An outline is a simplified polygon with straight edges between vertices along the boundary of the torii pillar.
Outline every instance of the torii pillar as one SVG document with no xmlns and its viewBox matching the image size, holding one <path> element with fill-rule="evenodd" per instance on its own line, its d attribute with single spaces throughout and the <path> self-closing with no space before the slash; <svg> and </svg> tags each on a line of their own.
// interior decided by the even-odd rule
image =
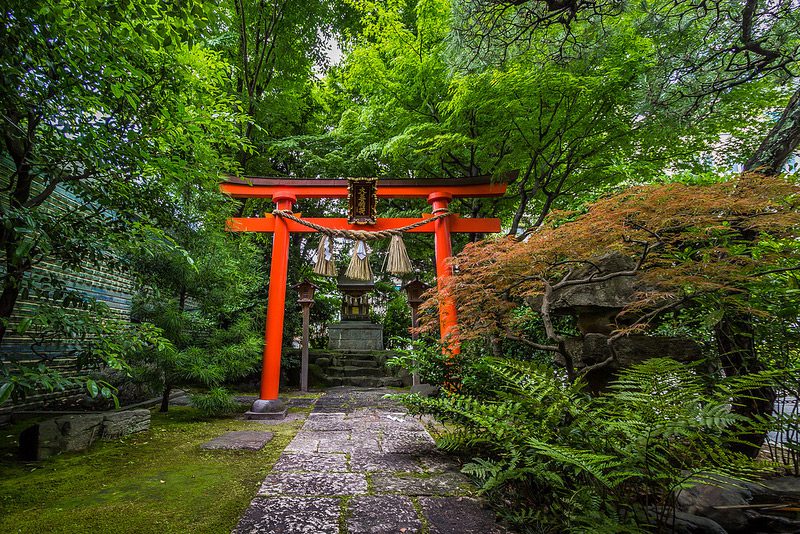
<svg viewBox="0 0 800 534">
<path fill-rule="evenodd" d="M 451 356 L 460 353 L 460 346 L 457 335 L 457 314 L 455 302 L 453 298 L 446 289 L 447 282 L 452 275 L 452 267 L 448 261 L 452 256 L 452 246 L 450 216 L 435 220 L 434 242 L 437 290 L 442 297 L 439 306 L 440 336 L 445 345 L 445 349 Z M 432 206 L 433 216 L 447 211 L 449 203 L 452 199 L 452 194 L 445 192 L 437 191 L 429 195 L 427 199 Z"/>
<path fill-rule="evenodd" d="M 280 378 L 280 369 L 288 271 L 289 233 L 287 222 L 281 218 L 276 218 L 273 239 L 266 323 L 265 343 L 260 388 L 260 397 L 246 414 L 247 418 L 285 418 L 288 409 L 278 397 Z M 278 210 L 291 210 L 297 196 L 287 191 L 278 191 L 272 196 Z"/>
<path fill-rule="evenodd" d="M 264 217 L 228 219 L 227 227 L 231 231 L 256 232 L 270 232 L 274 234 L 268 300 L 265 341 L 260 396 L 246 416 L 253 419 L 285 418 L 286 408 L 278 397 L 288 266 L 289 234 L 317 232 L 295 221 L 269 215 Z M 453 273 L 448 260 L 452 255 L 451 233 L 494 233 L 500 231 L 500 219 L 464 219 L 452 214 L 408 230 L 412 233 L 435 233 L 437 287 L 442 297 L 440 304 L 440 333 L 448 353 L 452 355 L 459 352 L 455 302 L 445 289 L 447 280 Z M 279 210 L 291 210 L 298 198 L 348 198 L 347 180 L 272 178 L 231 178 L 220 186 L 222 191 L 235 198 L 271 198 Z M 454 197 L 487 197 L 502 196 L 506 190 L 506 183 L 494 183 L 487 177 L 444 180 L 378 180 L 377 192 L 378 198 L 425 198 L 432 206 L 434 215 L 445 212 Z M 402 228 L 430 217 L 424 216 L 420 218 L 380 218 L 371 226 L 353 225 L 344 218 L 305 218 L 304 220 L 333 229 L 366 230 L 376 231 Z"/>
</svg>

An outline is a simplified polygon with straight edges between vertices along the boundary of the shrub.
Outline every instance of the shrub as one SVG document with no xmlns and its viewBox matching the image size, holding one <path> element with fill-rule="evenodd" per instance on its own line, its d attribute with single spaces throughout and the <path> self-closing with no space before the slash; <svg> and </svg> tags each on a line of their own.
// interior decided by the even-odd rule
<svg viewBox="0 0 800 534">
<path fill-rule="evenodd" d="M 548 365 L 513 360 L 485 359 L 485 364 L 494 376 L 496 387 L 493 400 L 452 393 L 436 400 L 407 394 L 396 396 L 414 413 L 429 413 L 448 424 L 449 431 L 438 438 L 438 445 L 445 450 L 470 452 L 475 458 L 462 470 L 476 478 L 482 490 L 498 502 L 514 501 L 515 510 L 504 514 L 519 527 L 538 532 L 633 532 L 667 524 L 677 494 L 685 487 L 722 478 L 748 479 L 764 468 L 724 447 L 733 438 L 744 418 L 731 412 L 729 401 L 738 392 L 774 381 L 775 372 L 717 380 L 711 384 L 691 367 L 668 359 L 653 359 L 623 371 L 607 392 L 594 398 L 583 391 L 583 383 L 571 381 Z"/>
<path fill-rule="evenodd" d="M 219 416 L 229 414 L 238 410 L 239 406 L 228 391 L 220 387 L 215 387 L 204 393 L 191 395 L 191 403 L 196 408 L 205 416 Z"/>
</svg>

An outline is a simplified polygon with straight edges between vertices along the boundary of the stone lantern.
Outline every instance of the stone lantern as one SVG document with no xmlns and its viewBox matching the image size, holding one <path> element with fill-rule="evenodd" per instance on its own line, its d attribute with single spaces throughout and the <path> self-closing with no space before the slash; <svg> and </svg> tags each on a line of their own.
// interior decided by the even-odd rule
<svg viewBox="0 0 800 534">
<path fill-rule="evenodd" d="M 402 288 L 406 293 L 411 310 L 411 322 L 412 330 L 411 332 L 412 340 L 416 340 L 418 336 L 417 330 L 418 326 L 418 307 L 424 300 L 422 295 L 431 287 L 417 279 L 414 279 L 403 286 Z M 412 375 L 412 388 L 416 388 L 420 386 L 419 374 L 415 371 Z"/>
<path fill-rule="evenodd" d="M 302 341 L 301 364 L 301 370 L 300 381 L 301 391 L 308 392 L 308 375 L 309 353 L 309 337 L 310 309 L 314 302 L 314 296 L 317 286 L 305 279 L 294 286 L 299 295 L 298 302 L 302 307 Z"/>
<path fill-rule="evenodd" d="M 414 279 L 403 286 L 402 288 L 406 293 L 411 310 L 412 328 L 415 329 L 418 327 L 418 307 L 424 300 L 421 295 L 431 287 L 417 279 Z M 412 339 L 417 339 L 417 334 L 415 330 L 412 330 Z"/>
<path fill-rule="evenodd" d="M 337 286 L 342 295 L 341 321 L 328 326 L 329 343 L 327 348 L 338 351 L 367 351 L 384 350 L 382 325 L 372 323 L 370 318 L 371 308 L 370 294 L 374 289 L 375 285 L 374 280 L 357 280 L 349 278 L 341 274 L 337 280 Z"/>
</svg>

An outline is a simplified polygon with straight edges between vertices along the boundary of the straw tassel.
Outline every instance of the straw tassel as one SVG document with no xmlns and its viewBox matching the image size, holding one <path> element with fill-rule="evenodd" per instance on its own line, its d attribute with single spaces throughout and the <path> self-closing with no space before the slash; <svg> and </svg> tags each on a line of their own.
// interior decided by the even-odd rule
<svg viewBox="0 0 800 534">
<path fill-rule="evenodd" d="M 332 242 L 331 238 L 323 234 L 316 252 L 317 257 L 313 272 L 320 275 L 333 277 L 337 275 L 337 271 L 334 259 L 332 247 Z"/>
<path fill-rule="evenodd" d="M 385 270 L 390 273 L 399 276 L 412 272 L 412 265 L 401 235 L 397 234 L 392 235 L 385 264 Z"/>
<path fill-rule="evenodd" d="M 346 277 L 356 280 L 372 280 L 373 276 L 369 261 L 369 256 L 365 242 L 361 240 L 358 240 L 354 248 L 350 263 L 345 273 Z"/>
</svg>

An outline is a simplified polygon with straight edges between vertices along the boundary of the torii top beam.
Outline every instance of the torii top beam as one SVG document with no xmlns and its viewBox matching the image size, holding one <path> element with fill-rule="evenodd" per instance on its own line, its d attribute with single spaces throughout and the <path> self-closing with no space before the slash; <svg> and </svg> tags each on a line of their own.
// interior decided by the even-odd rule
<svg viewBox="0 0 800 534">
<path fill-rule="evenodd" d="M 271 198 L 275 193 L 289 190 L 298 198 L 348 198 L 347 179 L 323 179 L 260 177 L 229 177 L 220 185 L 221 191 L 235 198 Z M 428 198 L 432 193 L 447 192 L 454 198 L 502 196 L 506 192 L 507 184 L 499 181 L 492 182 L 491 177 L 475 177 L 471 178 L 441 179 L 378 179 L 377 184 L 377 196 L 381 198 Z"/>
</svg>

